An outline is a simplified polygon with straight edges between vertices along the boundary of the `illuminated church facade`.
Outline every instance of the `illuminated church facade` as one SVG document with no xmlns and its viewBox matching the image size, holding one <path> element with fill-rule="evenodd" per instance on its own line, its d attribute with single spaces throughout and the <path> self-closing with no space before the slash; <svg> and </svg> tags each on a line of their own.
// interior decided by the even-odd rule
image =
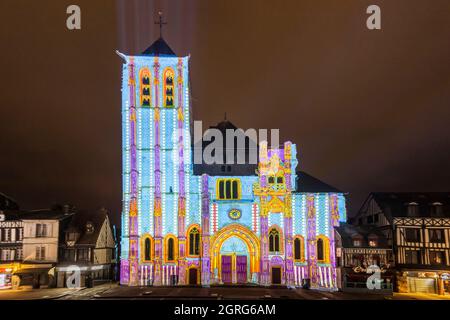
<svg viewBox="0 0 450 320">
<path fill-rule="evenodd" d="M 275 150 L 262 143 L 259 147 L 257 164 L 243 169 L 228 165 L 194 165 L 192 160 L 194 150 L 191 138 L 191 113 L 189 79 L 189 57 L 177 57 L 161 37 L 140 55 L 128 55 L 117 53 L 123 58 L 122 98 L 123 202 L 120 265 L 120 282 L 124 285 L 137 286 L 246 284 L 300 286 L 307 280 L 312 288 L 337 289 L 336 261 L 334 228 L 346 219 L 345 199 L 343 193 L 296 169 L 298 164 L 296 145 L 287 141 Z M 230 122 L 224 121 L 217 127 L 233 127 Z"/>
</svg>

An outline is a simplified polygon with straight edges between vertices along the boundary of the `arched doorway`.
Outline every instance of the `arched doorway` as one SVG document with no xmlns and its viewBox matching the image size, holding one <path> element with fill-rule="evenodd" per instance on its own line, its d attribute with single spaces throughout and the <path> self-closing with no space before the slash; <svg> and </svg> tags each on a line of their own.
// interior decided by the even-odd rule
<svg viewBox="0 0 450 320">
<path fill-rule="evenodd" d="M 197 285 L 198 283 L 198 268 L 194 267 L 192 267 L 188 269 L 188 284 L 191 285 Z"/>
<path fill-rule="evenodd" d="M 244 226 L 237 224 L 231 224 L 217 232 L 211 239 L 211 257 L 212 261 L 211 266 L 214 282 L 219 283 L 237 283 L 258 282 L 259 262 L 259 240 L 254 233 Z"/>
<path fill-rule="evenodd" d="M 221 280 L 224 284 L 239 283 L 239 284 L 246 283 L 251 281 L 250 274 L 250 257 L 247 245 L 240 237 L 235 236 L 231 236 L 224 241 L 221 246 L 220 251 L 219 267 Z"/>
</svg>

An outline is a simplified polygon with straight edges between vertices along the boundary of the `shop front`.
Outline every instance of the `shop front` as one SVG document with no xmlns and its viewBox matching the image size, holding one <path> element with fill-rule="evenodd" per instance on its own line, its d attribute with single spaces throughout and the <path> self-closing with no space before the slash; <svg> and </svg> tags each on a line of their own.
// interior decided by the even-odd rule
<svg viewBox="0 0 450 320">
<path fill-rule="evenodd" d="M 15 288 L 16 286 L 16 277 L 14 277 L 13 273 L 20 269 L 20 264 L 14 263 L 10 264 L 6 264 L 0 265 L 0 290 L 7 289 Z"/>
<path fill-rule="evenodd" d="M 23 264 L 21 268 L 14 272 L 13 271 L 13 275 L 18 276 L 19 286 L 29 286 L 35 289 L 46 287 L 52 287 L 53 277 L 50 271 L 54 267 L 50 264 L 41 264 L 43 265 L 38 264 L 34 265 L 28 264 Z"/>
<path fill-rule="evenodd" d="M 0 290 L 4 289 L 8 289 L 12 288 L 12 269 L 10 268 L 0 268 Z"/>
<path fill-rule="evenodd" d="M 439 289 L 439 294 L 442 295 L 450 295 L 450 272 L 444 272 L 439 274 L 439 281 L 438 285 Z"/>
<path fill-rule="evenodd" d="M 403 273 L 403 278 L 406 278 L 406 285 L 407 292 L 412 293 L 425 293 L 429 294 L 450 295 L 450 272 L 446 271 L 408 271 Z"/>
</svg>

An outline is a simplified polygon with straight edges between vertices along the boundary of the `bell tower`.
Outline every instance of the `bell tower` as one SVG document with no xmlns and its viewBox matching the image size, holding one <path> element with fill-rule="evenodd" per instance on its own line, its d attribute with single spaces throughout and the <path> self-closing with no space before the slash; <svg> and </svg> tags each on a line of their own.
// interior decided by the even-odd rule
<svg viewBox="0 0 450 320">
<path fill-rule="evenodd" d="M 164 237 L 168 234 L 178 236 L 177 263 L 179 277 L 178 284 L 184 284 L 186 261 L 185 235 L 186 191 L 185 186 L 192 171 L 191 162 L 189 87 L 189 57 L 177 57 L 173 51 L 162 37 L 162 27 L 165 23 L 159 14 L 160 38 L 139 55 L 118 54 L 124 61 L 122 69 L 122 121 L 123 199 L 121 253 L 121 283 L 134 286 L 147 284 L 151 281 L 155 285 L 162 285 L 169 280 L 163 277 L 164 251 Z"/>
</svg>

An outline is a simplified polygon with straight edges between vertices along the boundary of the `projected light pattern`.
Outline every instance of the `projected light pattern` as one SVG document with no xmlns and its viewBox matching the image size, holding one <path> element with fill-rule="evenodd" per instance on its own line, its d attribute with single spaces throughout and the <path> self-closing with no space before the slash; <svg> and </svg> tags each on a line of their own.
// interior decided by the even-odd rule
<svg viewBox="0 0 450 320">
<path fill-rule="evenodd" d="M 189 80 L 189 57 L 179 57 L 169 54 L 153 54 L 149 48 L 146 54 L 131 56 L 118 54 L 124 59 L 122 85 L 122 160 L 123 190 L 122 234 L 120 262 L 121 270 L 120 283 L 131 286 L 180 284 L 204 285 L 230 283 L 251 283 L 263 285 L 279 284 L 299 287 L 305 279 L 310 279 L 312 287 L 336 289 L 336 271 L 335 242 L 333 228 L 346 218 L 345 197 L 339 192 L 298 191 L 303 181 L 297 177 L 297 149 L 295 144 L 286 142 L 278 148 L 269 148 L 265 142 L 261 144 L 257 173 L 243 176 L 225 176 L 194 175 L 193 171 L 190 129 L 191 118 Z M 295 245 L 301 254 L 301 258 L 294 259 Z M 167 46 L 163 39 L 158 39 L 157 46 Z M 229 192 L 230 197 L 221 196 L 221 192 Z"/>
</svg>

